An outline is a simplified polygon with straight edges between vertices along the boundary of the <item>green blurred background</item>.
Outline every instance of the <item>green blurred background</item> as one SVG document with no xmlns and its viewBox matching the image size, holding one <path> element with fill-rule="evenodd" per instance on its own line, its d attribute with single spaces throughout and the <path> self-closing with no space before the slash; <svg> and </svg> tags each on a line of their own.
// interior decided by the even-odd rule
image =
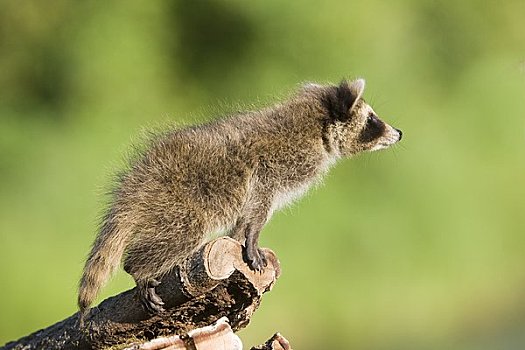
<svg viewBox="0 0 525 350">
<path fill-rule="evenodd" d="M 525 4 L 524 0 L 490 1 L 344 1 L 247 1 L 235 0 L 94 2 L 9 0 L 0 2 L 0 322 L 0 345 L 62 319 L 75 312 L 76 285 L 105 201 L 104 192 L 134 141 L 146 130 L 171 123 L 184 124 L 198 123 L 231 111 L 274 103 L 305 81 L 337 82 L 344 77 L 366 77 L 365 96 L 383 118 L 405 132 L 403 142 L 393 149 L 342 162 L 330 174 L 323 185 L 293 207 L 277 214 L 262 234 L 261 245 L 273 248 L 282 262 L 283 274 L 273 291 L 267 295 L 249 327 L 240 333 L 246 346 L 261 343 L 278 329 L 299 349 L 524 349 L 525 343 Z M 133 286 L 131 278 L 120 271 L 98 300 Z"/>
</svg>

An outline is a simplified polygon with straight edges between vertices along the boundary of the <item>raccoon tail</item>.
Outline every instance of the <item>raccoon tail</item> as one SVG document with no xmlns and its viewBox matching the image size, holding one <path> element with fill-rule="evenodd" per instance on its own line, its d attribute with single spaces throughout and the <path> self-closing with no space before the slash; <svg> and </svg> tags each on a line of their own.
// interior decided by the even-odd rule
<svg viewBox="0 0 525 350">
<path fill-rule="evenodd" d="M 127 233 L 119 229 L 113 217 L 109 214 L 104 223 L 98 236 L 93 245 L 85 265 L 82 276 L 79 283 L 78 300 L 80 326 L 83 327 L 85 319 L 89 312 L 89 308 L 95 299 L 100 289 L 119 265 L 127 242 Z"/>
</svg>

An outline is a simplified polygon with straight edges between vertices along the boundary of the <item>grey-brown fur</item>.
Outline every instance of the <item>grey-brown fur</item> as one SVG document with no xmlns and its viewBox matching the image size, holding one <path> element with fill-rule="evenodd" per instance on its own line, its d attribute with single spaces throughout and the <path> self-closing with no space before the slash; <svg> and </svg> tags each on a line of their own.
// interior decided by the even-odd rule
<svg viewBox="0 0 525 350">
<path fill-rule="evenodd" d="M 186 258 L 214 233 L 226 234 L 244 243 L 247 261 L 254 270 L 261 270 L 266 262 L 259 253 L 258 240 L 259 233 L 274 211 L 301 195 L 327 171 L 336 160 L 365 151 L 385 148 L 401 139 L 401 132 L 380 121 L 361 97 L 364 87 L 364 80 L 357 80 L 349 84 L 344 82 L 337 86 L 304 85 L 291 99 L 270 108 L 228 117 L 204 125 L 169 131 L 155 139 L 122 177 L 114 192 L 113 201 L 91 250 L 80 283 L 78 305 L 84 315 L 103 285 L 124 256 L 124 268 L 135 280 L 146 308 L 153 312 L 162 310 L 162 302 L 155 293 L 156 279 L 166 273 Z"/>
</svg>

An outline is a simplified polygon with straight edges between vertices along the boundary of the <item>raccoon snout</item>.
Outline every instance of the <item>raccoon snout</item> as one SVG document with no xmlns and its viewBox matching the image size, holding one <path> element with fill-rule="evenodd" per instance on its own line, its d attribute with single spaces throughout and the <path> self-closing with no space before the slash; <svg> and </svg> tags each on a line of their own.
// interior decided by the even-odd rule
<svg viewBox="0 0 525 350">
<path fill-rule="evenodd" d="M 394 128 L 398 133 L 398 142 L 401 141 L 403 134 L 404 133 L 400 130 L 396 128 Z"/>
</svg>

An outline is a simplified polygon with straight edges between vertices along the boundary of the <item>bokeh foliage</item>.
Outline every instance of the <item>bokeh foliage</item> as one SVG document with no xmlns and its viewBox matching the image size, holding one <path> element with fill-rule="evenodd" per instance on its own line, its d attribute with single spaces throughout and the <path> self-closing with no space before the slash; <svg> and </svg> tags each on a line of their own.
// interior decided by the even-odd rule
<svg viewBox="0 0 525 350">
<path fill-rule="evenodd" d="M 303 81 L 338 81 L 344 77 L 364 76 L 367 80 L 365 95 L 382 117 L 404 131 L 405 138 L 399 147 L 341 163 L 327 178 L 324 185 L 295 206 L 275 216 L 262 235 L 262 245 L 274 248 L 281 260 L 284 276 L 264 300 L 250 327 L 241 333 L 245 344 L 260 343 L 277 329 L 290 339 L 296 349 L 516 349 L 525 347 L 525 78 L 525 4 L 522 0 L 494 1 L 364 1 L 224 1 L 220 0 L 129 2 L 96 2 L 10 0 L 0 1 L 0 273 L 0 344 L 48 325 L 75 312 L 76 285 L 106 199 L 103 194 L 128 151 L 144 129 L 158 128 L 170 123 L 185 124 L 200 122 L 219 114 L 264 105 L 279 100 Z M 132 280 L 121 271 L 103 292 L 101 299 L 132 286 Z"/>
</svg>

